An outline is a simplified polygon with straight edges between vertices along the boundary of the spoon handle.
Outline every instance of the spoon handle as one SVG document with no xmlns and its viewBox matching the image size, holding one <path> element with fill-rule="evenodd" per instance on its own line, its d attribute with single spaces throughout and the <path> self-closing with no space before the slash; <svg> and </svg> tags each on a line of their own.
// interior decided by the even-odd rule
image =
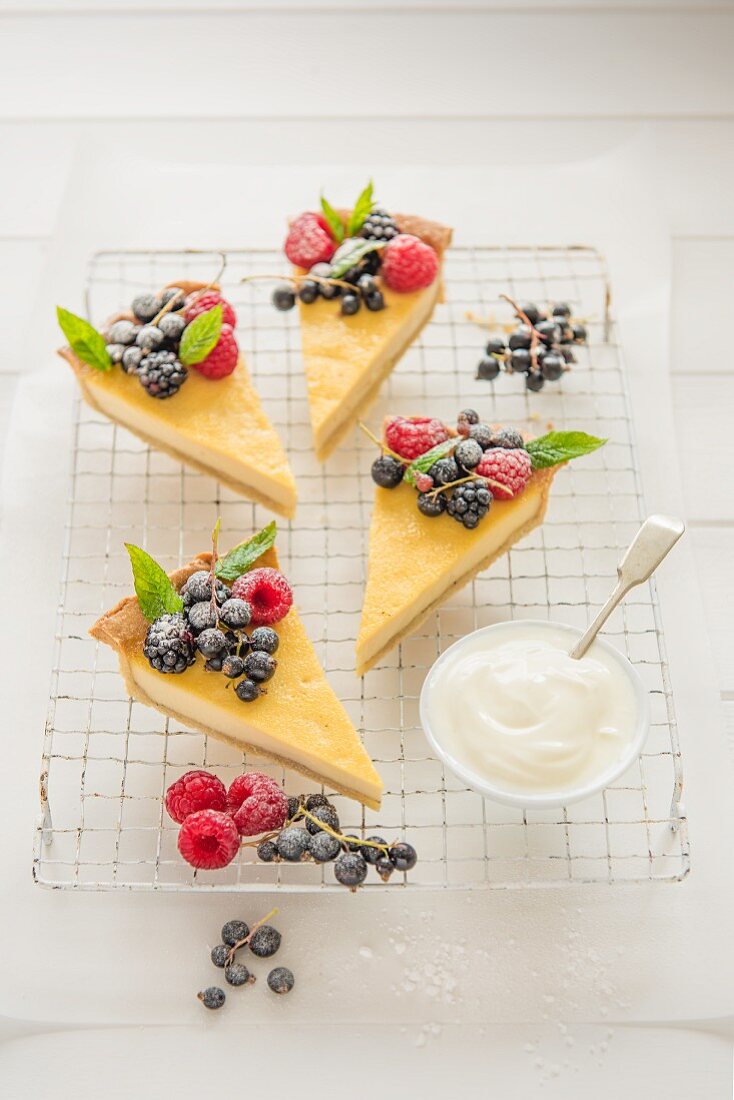
<svg viewBox="0 0 734 1100">
<path fill-rule="evenodd" d="M 683 521 L 675 517 L 660 515 L 652 515 L 646 519 L 625 553 L 617 568 L 618 580 L 614 590 L 595 618 L 570 652 L 572 658 L 577 659 L 583 656 L 606 621 L 630 589 L 646 581 L 682 535 L 685 529 Z"/>
</svg>

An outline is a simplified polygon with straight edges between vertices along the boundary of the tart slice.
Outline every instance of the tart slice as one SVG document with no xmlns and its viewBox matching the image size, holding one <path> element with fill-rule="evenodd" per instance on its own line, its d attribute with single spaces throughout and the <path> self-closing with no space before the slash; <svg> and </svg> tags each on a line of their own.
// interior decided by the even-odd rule
<svg viewBox="0 0 734 1100">
<path fill-rule="evenodd" d="M 89 631 L 93 637 L 115 649 L 129 696 L 190 727 L 243 750 L 270 759 L 374 808 L 379 807 L 383 784 L 345 710 L 328 683 L 296 609 L 292 607 L 290 587 L 278 568 L 274 524 L 215 563 L 215 600 L 211 599 L 212 553 L 203 553 L 168 576 L 144 551 L 129 546 L 138 596 L 126 598 L 101 617 Z"/>
<path fill-rule="evenodd" d="M 244 361 L 238 351 L 233 329 L 237 319 L 231 306 L 219 295 L 216 286 L 208 287 L 201 283 L 180 282 L 157 295 L 138 295 L 131 311 L 110 320 L 104 334 L 97 333 L 88 323 L 61 310 L 58 317 L 71 344 L 58 352 L 73 368 L 86 404 L 125 427 L 152 447 L 220 481 L 228 487 L 288 518 L 296 509 L 296 484 L 280 439 L 264 411 Z"/>
<path fill-rule="evenodd" d="M 390 214 L 373 204 L 371 184 L 358 199 L 354 209 L 335 211 L 326 202 L 323 214 L 305 213 L 292 222 L 284 250 L 293 264 L 298 292 L 302 351 L 316 455 L 323 462 L 351 430 L 373 400 L 396 363 L 427 322 L 440 296 L 443 255 L 451 240 L 452 229 L 412 214 Z M 281 293 L 280 300 L 285 306 L 289 298 Z"/>
<path fill-rule="evenodd" d="M 539 439 L 526 441 L 517 430 L 484 425 L 471 409 L 459 417 L 458 432 L 438 420 L 422 417 L 396 417 L 385 421 L 385 452 L 373 464 L 372 475 L 377 485 L 369 537 L 368 576 L 357 643 L 357 673 L 362 675 L 414 630 L 453 592 L 468 583 L 543 521 L 554 476 L 562 463 L 598 448 L 604 441 L 580 432 L 553 432 Z"/>
</svg>

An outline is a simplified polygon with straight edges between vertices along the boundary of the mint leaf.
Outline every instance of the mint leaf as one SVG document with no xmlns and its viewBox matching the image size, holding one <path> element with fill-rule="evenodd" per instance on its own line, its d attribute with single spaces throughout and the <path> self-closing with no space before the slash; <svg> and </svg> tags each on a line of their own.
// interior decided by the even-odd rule
<svg viewBox="0 0 734 1100">
<path fill-rule="evenodd" d="M 215 569 L 216 575 L 224 582 L 231 583 L 244 573 L 248 571 L 263 554 L 274 545 L 277 532 L 276 521 L 271 521 L 268 525 L 251 538 L 235 547 L 224 556 L 218 560 Z"/>
<path fill-rule="evenodd" d="M 178 358 L 183 365 L 190 366 L 202 362 L 213 349 L 219 341 L 222 326 L 223 308 L 221 303 L 216 305 L 210 310 L 200 314 L 189 323 L 184 330 L 181 339 Z"/>
<path fill-rule="evenodd" d="M 421 473 L 427 473 L 433 464 L 440 458 L 448 454 L 456 447 L 458 440 L 455 438 L 449 438 L 418 457 L 407 467 L 404 476 L 404 480 L 409 484 L 414 486 L 416 476 Z"/>
<path fill-rule="evenodd" d="M 347 238 L 337 250 L 331 260 L 331 278 L 339 278 L 360 261 L 364 256 L 373 251 L 381 249 L 385 246 L 385 242 L 356 238 Z"/>
<path fill-rule="evenodd" d="M 330 204 L 323 194 L 321 197 L 321 207 L 325 218 L 332 232 L 334 239 L 339 243 L 343 242 L 345 234 L 342 220 L 338 214 Z"/>
<path fill-rule="evenodd" d="M 58 306 L 57 311 L 58 322 L 72 350 L 79 359 L 98 370 L 109 371 L 113 365 L 106 348 L 105 338 L 86 320 Z"/>
<path fill-rule="evenodd" d="M 526 448 L 531 457 L 533 468 L 538 469 L 550 467 L 593 452 L 605 444 L 607 440 L 593 436 L 581 431 L 554 431 L 532 440 L 526 444 Z"/>
<path fill-rule="evenodd" d="M 126 544 L 132 567 L 135 590 L 142 613 L 151 622 L 164 613 L 172 614 L 183 609 L 183 600 L 175 589 L 169 577 L 158 563 L 144 550 L 132 544 Z"/>
<path fill-rule="evenodd" d="M 349 219 L 347 227 L 347 237 L 353 237 L 358 233 L 362 226 L 366 217 L 371 213 L 373 205 L 373 183 L 371 179 L 358 198 Z"/>
</svg>

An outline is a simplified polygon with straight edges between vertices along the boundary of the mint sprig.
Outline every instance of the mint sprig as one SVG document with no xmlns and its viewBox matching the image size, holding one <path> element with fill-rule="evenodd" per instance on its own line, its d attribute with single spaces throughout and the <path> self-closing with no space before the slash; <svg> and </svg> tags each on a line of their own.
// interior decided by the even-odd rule
<svg viewBox="0 0 734 1100">
<path fill-rule="evenodd" d="M 140 608 L 145 618 L 152 622 L 164 613 L 172 614 L 183 610 L 183 601 L 165 571 L 147 552 L 133 544 L 125 544 L 129 554 L 133 573 L 134 585 Z"/>
<path fill-rule="evenodd" d="M 183 365 L 188 366 L 195 365 L 203 361 L 218 343 L 221 333 L 223 314 L 223 308 L 221 303 L 216 305 L 211 309 L 196 316 L 184 329 L 181 339 L 178 358 Z"/>
<path fill-rule="evenodd" d="M 215 572 L 217 577 L 226 583 L 231 583 L 244 573 L 248 571 L 261 556 L 274 545 L 277 532 L 276 521 L 272 521 L 250 539 L 233 548 L 223 557 L 216 562 Z"/>
<path fill-rule="evenodd" d="M 371 179 L 360 194 L 355 204 L 347 224 L 347 237 L 354 237 L 360 230 L 366 218 L 371 212 L 374 204 L 373 195 L 373 183 Z"/>
<path fill-rule="evenodd" d="M 345 234 L 343 222 L 339 215 L 323 194 L 320 200 L 323 213 L 335 240 L 340 243 L 344 240 Z"/>
<path fill-rule="evenodd" d="M 57 316 L 58 322 L 73 352 L 79 359 L 98 370 L 105 372 L 112 368 L 112 362 L 106 348 L 105 338 L 86 320 L 57 305 Z"/>
<path fill-rule="evenodd" d="M 417 475 L 428 472 L 434 463 L 451 452 L 461 440 L 450 438 L 435 446 L 412 461 L 407 467 L 404 474 L 404 480 L 414 487 Z"/>
<path fill-rule="evenodd" d="M 581 431 L 554 431 L 532 440 L 526 444 L 526 448 L 531 458 L 533 469 L 539 469 L 550 467 L 593 452 L 605 444 L 607 440 L 593 436 Z"/>
<path fill-rule="evenodd" d="M 331 260 L 331 278 L 338 279 L 364 258 L 368 253 L 384 248 L 386 242 L 357 238 L 348 237 L 337 250 Z"/>
</svg>

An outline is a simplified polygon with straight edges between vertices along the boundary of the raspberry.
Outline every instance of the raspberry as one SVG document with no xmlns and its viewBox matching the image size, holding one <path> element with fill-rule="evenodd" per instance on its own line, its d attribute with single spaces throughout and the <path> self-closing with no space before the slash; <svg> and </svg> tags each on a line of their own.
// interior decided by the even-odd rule
<svg viewBox="0 0 734 1100">
<path fill-rule="evenodd" d="M 190 815 L 204 809 L 208 810 L 223 811 L 227 810 L 227 792 L 222 782 L 215 776 L 205 770 L 193 770 L 186 773 L 168 787 L 165 797 L 165 806 L 171 818 L 180 824 Z"/>
<path fill-rule="evenodd" d="M 215 347 L 201 362 L 192 365 L 194 369 L 209 379 L 218 380 L 229 375 L 234 371 L 238 360 L 238 347 L 231 324 L 223 323 L 219 340 Z"/>
<path fill-rule="evenodd" d="M 187 297 L 184 309 L 184 316 L 187 324 L 191 322 L 195 317 L 202 313 L 207 312 L 219 304 L 223 306 L 222 321 L 234 328 L 237 322 L 236 314 L 230 303 L 215 290 L 211 290 L 204 293 L 195 292 Z"/>
<path fill-rule="evenodd" d="M 521 494 L 527 485 L 532 473 L 532 464 L 530 456 L 525 449 L 507 449 L 500 446 L 485 451 L 482 458 L 475 471 L 479 475 L 488 479 L 493 496 L 498 500 L 508 500 Z"/>
<path fill-rule="evenodd" d="M 237 827 L 229 814 L 209 809 L 204 809 L 189 815 L 184 821 L 179 832 L 178 847 L 183 858 L 193 867 L 207 870 L 223 868 L 233 860 L 239 849 L 240 839 Z"/>
<path fill-rule="evenodd" d="M 328 224 L 322 215 L 311 212 L 307 212 L 295 219 L 291 225 L 284 246 L 285 253 L 290 262 L 297 266 L 309 269 L 317 263 L 329 261 L 332 257 L 336 248 L 336 244 L 329 229 Z"/>
<path fill-rule="evenodd" d="M 252 772 L 244 774 L 236 778 L 231 785 L 227 794 L 227 802 L 240 835 L 251 836 L 283 827 L 288 815 L 288 799 L 278 784 L 268 776 L 261 773 Z"/>
<path fill-rule="evenodd" d="M 247 601 L 252 606 L 252 615 L 251 622 L 252 626 L 267 625 L 278 622 L 283 619 L 291 607 L 293 599 L 292 591 L 285 577 L 276 569 L 264 567 L 253 570 L 236 579 L 232 587 L 232 593 L 234 597 Z"/>
<path fill-rule="evenodd" d="M 426 417 L 398 417 L 390 418 L 385 427 L 385 439 L 390 450 L 411 461 L 440 443 L 444 442 L 450 435 L 448 428 L 440 420 Z"/>
<path fill-rule="evenodd" d="M 387 286 L 393 290 L 400 292 L 411 292 L 427 287 L 433 283 L 438 272 L 439 262 L 437 254 L 433 248 L 419 238 L 409 234 L 399 234 L 385 248 L 382 253 L 381 275 Z"/>
</svg>

